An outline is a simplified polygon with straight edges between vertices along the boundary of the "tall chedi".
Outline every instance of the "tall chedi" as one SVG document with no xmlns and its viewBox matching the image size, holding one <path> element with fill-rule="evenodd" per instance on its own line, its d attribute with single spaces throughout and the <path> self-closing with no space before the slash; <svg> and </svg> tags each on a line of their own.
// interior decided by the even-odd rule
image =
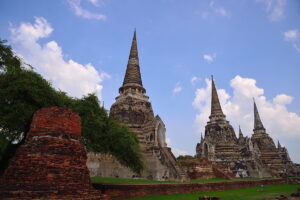
<svg viewBox="0 0 300 200">
<path fill-rule="evenodd" d="M 163 180 L 180 180 L 185 179 L 185 174 L 180 167 L 171 151 L 171 149 L 167 147 L 165 133 L 166 131 L 164 123 L 158 115 L 154 116 L 151 104 L 142 83 L 138 53 L 136 34 L 135 30 L 132 42 L 128 62 L 124 79 L 122 86 L 119 89 L 119 95 L 116 99 L 116 102 L 111 106 L 110 115 L 121 123 L 125 124 L 137 135 L 144 158 L 144 163 L 145 169 L 142 173 L 142 177 L 150 179 Z M 119 172 L 114 172 L 119 177 L 125 177 L 130 178 L 136 176 L 132 173 L 119 170 Z"/>
<path fill-rule="evenodd" d="M 266 131 L 260 117 L 255 100 L 254 102 L 254 127 L 253 132 L 254 132 L 251 138 L 252 142 L 254 146 L 257 150 L 259 155 L 260 160 L 267 170 L 269 174 L 264 174 L 261 176 L 281 176 L 286 173 L 286 169 L 276 147 L 273 140 Z"/>
<path fill-rule="evenodd" d="M 196 150 L 198 158 L 206 158 L 214 163 L 231 166 L 234 166 L 236 161 L 240 158 L 239 148 L 237 144 L 238 140 L 236 136 L 233 128 L 230 124 L 226 119 L 226 117 L 223 112 L 220 104 L 217 92 L 213 78 L 212 77 L 211 84 L 212 91 L 211 96 L 211 113 L 209 117 L 209 121 L 205 127 L 205 135 L 203 140 L 197 146 Z"/>
<path fill-rule="evenodd" d="M 131 128 L 133 128 L 137 131 L 142 131 L 140 125 L 147 123 L 154 120 L 154 116 L 151 104 L 148 99 L 150 98 L 146 95 L 146 91 L 144 87 L 143 87 L 140 69 L 138 53 L 136 36 L 136 32 L 135 30 L 132 42 L 127 66 L 123 83 L 119 90 L 120 96 L 116 97 L 116 101 L 111 107 L 110 111 L 110 115 L 114 117 L 119 121 L 127 125 Z M 165 146 L 165 143 L 161 144 L 161 145 Z M 152 137 L 154 138 L 154 134 Z"/>
</svg>

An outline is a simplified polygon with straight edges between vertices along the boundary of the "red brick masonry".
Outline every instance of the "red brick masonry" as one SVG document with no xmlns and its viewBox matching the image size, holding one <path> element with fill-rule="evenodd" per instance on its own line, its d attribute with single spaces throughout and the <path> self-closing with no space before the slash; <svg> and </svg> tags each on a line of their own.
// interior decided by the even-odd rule
<svg viewBox="0 0 300 200">
<path fill-rule="evenodd" d="M 100 190 L 106 194 L 112 197 L 112 199 L 118 199 L 118 200 L 130 198 L 147 196 L 154 195 L 164 195 L 180 193 L 189 193 L 202 192 L 222 190 L 237 189 L 245 188 L 260 185 L 284 184 L 287 181 L 284 179 L 271 179 L 267 180 L 250 180 L 232 181 L 222 182 L 200 183 L 183 183 L 161 184 L 138 184 L 116 185 L 101 184 L 93 183 L 94 187 Z"/>
<path fill-rule="evenodd" d="M 94 189 L 91 184 L 88 170 L 86 166 L 87 156 L 81 138 L 81 122 L 80 118 L 74 111 L 67 109 L 55 107 L 45 108 L 38 111 L 34 114 L 30 129 L 25 142 L 17 151 L 15 156 L 6 170 L 2 180 L 0 180 L 0 199 L 100 199 L 100 192 Z"/>
</svg>

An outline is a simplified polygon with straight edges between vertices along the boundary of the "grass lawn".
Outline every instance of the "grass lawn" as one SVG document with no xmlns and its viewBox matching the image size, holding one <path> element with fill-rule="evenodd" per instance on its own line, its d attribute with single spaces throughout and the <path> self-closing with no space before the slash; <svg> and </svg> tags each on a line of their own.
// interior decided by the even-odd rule
<svg viewBox="0 0 300 200">
<path fill-rule="evenodd" d="M 299 183 L 298 185 L 293 185 L 284 184 L 280 185 L 268 185 L 263 187 L 259 186 L 249 188 L 234 190 L 219 191 L 211 192 L 203 192 L 187 194 L 179 194 L 160 196 L 152 196 L 140 198 L 134 198 L 130 200 L 197 200 L 201 196 L 214 196 L 219 197 L 223 200 L 261 200 L 278 197 L 278 196 L 283 195 L 289 195 L 292 193 L 296 192 L 297 188 L 299 188 L 300 187 Z"/>
</svg>

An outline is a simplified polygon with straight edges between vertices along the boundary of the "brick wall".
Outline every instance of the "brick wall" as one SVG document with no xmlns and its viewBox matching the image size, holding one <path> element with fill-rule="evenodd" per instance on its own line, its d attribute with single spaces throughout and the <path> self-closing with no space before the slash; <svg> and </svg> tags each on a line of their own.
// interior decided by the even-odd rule
<svg viewBox="0 0 300 200">
<path fill-rule="evenodd" d="M 36 112 L 33 117 L 30 129 L 28 133 L 24 144 L 19 147 L 14 157 L 11 161 L 0 182 L 0 199 L 100 199 L 100 192 L 94 189 L 91 184 L 88 170 L 86 166 L 87 156 L 81 138 L 81 121 L 79 116 L 73 111 L 68 109 L 55 107 L 44 108 Z"/>
</svg>

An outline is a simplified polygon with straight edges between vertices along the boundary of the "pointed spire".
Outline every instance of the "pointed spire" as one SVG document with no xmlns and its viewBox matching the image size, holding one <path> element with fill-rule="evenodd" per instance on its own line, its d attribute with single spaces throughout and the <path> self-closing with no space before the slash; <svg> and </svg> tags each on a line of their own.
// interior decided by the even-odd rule
<svg viewBox="0 0 300 200">
<path fill-rule="evenodd" d="M 265 130 L 265 129 L 261 120 L 260 117 L 255 101 L 254 97 L 253 99 L 254 105 L 254 131 L 259 130 Z"/>
<path fill-rule="evenodd" d="M 129 58 L 127 66 L 126 73 L 124 78 L 123 85 L 124 86 L 127 84 L 136 84 L 142 87 L 142 82 L 140 70 L 138 53 L 136 35 L 136 31 L 135 29 L 134 33 L 130 51 Z"/>
<path fill-rule="evenodd" d="M 203 135 L 201 131 L 201 141 L 203 141 Z"/>
<path fill-rule="evenodd" d="M 224 120 L 225 116 L 223 113 L 219 100 L 217 92 L 213 78 L 213 75 L 211 79 L 212 84 L 212 88 L 211 103 L 211 112 L 210 119 L 217 117 L 218 118 L 223 118 Z"/>
<path fill-rule="evenodd" d="M 243 134 L 241 130 L 240 125 L 239 126 L 239 138 L 243 138 Z"/>
<path fill-rule="evenodd" d="M 281 145 L 278 139 L 278 143 L 277 148 L 280 149 L 281 147 Z"/>
</svg>

